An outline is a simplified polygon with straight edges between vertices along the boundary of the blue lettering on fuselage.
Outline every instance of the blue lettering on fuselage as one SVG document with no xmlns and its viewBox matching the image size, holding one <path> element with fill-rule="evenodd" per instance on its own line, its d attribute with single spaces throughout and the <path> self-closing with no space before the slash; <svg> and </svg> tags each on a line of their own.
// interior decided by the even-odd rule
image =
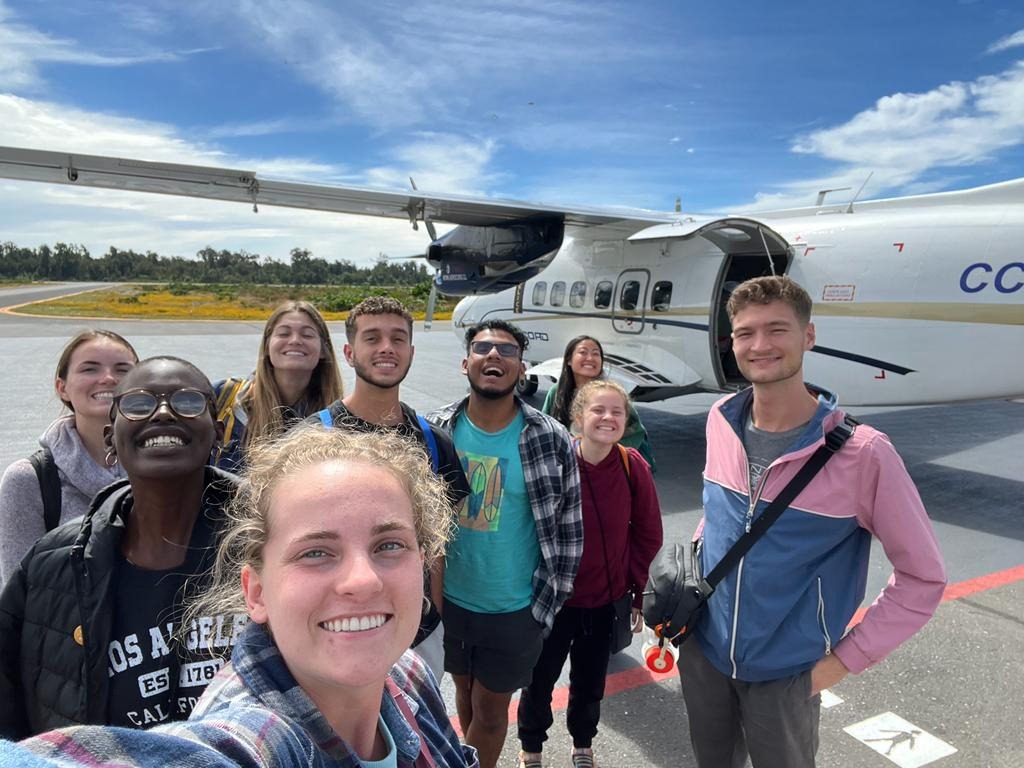
<svg viewBox="0 0 1024 768">
<path fill-rule="evenodd" d="M 990 285 L 998 292 L 1006 294 L 1014 293 L 1024 288 L 1024 268 L 1024 262 L 1009 262 L 996 269 L 993 265 L 983 262 L 978 262 L 968 266 L 962 273 L 960 277 L 960 287 L 963 292 L 971 294 L 981 292 Z M 994 274 L 991 281 L 986 278 Z M 1012 271 L 1020 275 L 1011 275 Z"/>
</svg>

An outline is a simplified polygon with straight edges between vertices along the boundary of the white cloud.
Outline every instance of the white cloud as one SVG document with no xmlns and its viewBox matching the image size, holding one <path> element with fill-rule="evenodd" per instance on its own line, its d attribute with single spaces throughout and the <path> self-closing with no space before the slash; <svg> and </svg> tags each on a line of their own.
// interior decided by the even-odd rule
<svg viewBox="0 0 1024 768">
<path fill-rule="evenodd" d="M 842 164 L 836 172 L 819 178 L 781 185 L 774 191 L 757 195 L 755 207 L 770 208 L 813 204 L 817 189 L 848 186 L 858 189 L 870 171 L 873 175 L 863 196 L 874 196 L 892 191 L 903 193 L 928 189 L 934 182 L 921 182 L 922 177 L 937 170 L 970 166 L 993 159 L 998 151 L 1024 143 L 1024 60 L 998 74 L 983 76 L 971 82 L 949 82 L 925 93 L 899 93 L 880 98 L 872 108 L 862 111 L 844 124 L 808 133 L 795 141 L 792 150 Z"/>
<path fill-rule="evenodd" d="M 209 49 L 196 49 L 184 51 L 155 51 L 109 55 L 91 51 L 81 41 L 54 37 L 17 22 L 12 12 L 0 2 L 0 88 L 12 91 L 20 91 L 39 88 L 43 82 L 39 73 L 39 65 L 49 63 L 56 63 L 103 67 L 120 67 L 149 62 L 180 60 L 184 56 L 202 52 Z"/>
<path fill-rule="evenodd" d="M 609 10 L 577 0 L 558 2 L 500 2 L 453 4 L 437 0 L 380 0 L 371 12 L 353 3 L 327 3 L 316 0 L 292 0 L 285 14 L 276 0 L 246 0 L 233 5 L 215 4 L 194 12 L 218 22 L 227 17 L 241 42 L 288 66 L 302 78 L 330 96 L 344 119 L 360 121 L 384 130 L 420 125 L 443 126 L 452 120 L 477 120 L 509 109 L 509 95 L 514 92 L 517 105 L 528 106 L 539 95 L 523 90 L 524 85 L 540 78 L 554 78 L 561 84 L 582 80 L 589 86 L 596 65 L 609 70 L 659 56 L 657 46 L 624 46 L 619 28 L 609 23 Z"/>
<path fill-rule="evenodd" d="M 1004 37 L 994 43 L 987 49 L 987 53 L 994 53 L 1004 51 L 1014 47 L 1024 46 L 1024 28 Z"/>
<path fill-rule="evenodd" d="M 396 189 L 408 188 L 410 175 L 415 180 L 418 190 L 467 194 L 483 194 L 482 190 L 496 182 L 499 178 L 488 173 L 488 165 L 496 149 L 494 140 L 473 140 L 450 134 L 420 133 L 409 143 L 395 148 L 388 154 L 395 159 L 389 165 L 370 168 L 365 173 L 365 181 L 368 185 Z"/>
<path fill-rule="evenodd" d="M 399 221 L 260 206 L 258 215 L 247 204 L 29 183 L 5 182 L 0 187 L 0 207 L 4 212 L 3 239 L 27 246 L 59 242 L 82 243 L 97 257 L 111 246 L 190 257 L 206 245 L 234 250 L 244 249 L 286 261 L 292 247 L 307 247 L 320 257 L 349 259 L 362 264 L 371 263 L 381 251 L 395 256 L 423 253 L 428 236 Z M 494 146 L 486 142 L 461 145 L 446 137 L 425 135 L 397 152 L 402 167 L 380 167 L 356 177 L 347 170 L 308 159 L 288 157 L 237 157 L 212 146 L 187 141 L 169 125 L 90 112 L 59 104 L 0 94 L 0 144 L 92 154 L 124 156 L 156 161 L 252 169 L 264 177 L 329 181 L 344 175 L 351 184 L 383 183 L 405 189 L 410 169 L 422 188 L 479 190 L 481 183 L 473 174 L 483 172 Z"/>
</svg>

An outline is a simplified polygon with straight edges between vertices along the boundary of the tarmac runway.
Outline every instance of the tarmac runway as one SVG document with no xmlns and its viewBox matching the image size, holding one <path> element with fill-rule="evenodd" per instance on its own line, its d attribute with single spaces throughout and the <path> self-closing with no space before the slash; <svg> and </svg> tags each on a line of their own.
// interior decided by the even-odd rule
<svg viewBox="0 0 1024 768">
<path fill-rule="evenodd" d="M 921 407 L 850 409 L 856 417 L 888 433 L 921 491 L 947 561 L 951 587 L 931 624 L 883 663 L 838 685 L 832 693 L 842 701 L 822 710 L 819 765 L 855 768 L 892 765 L 1018 768 L 1024 765 L 1024 671 L 1019 660 L 1024 640 L 1024 401 L 990 401 Z M 95 321 L 32 318 L 0 312 L 0 360 L 10 377 L 0 419 L 0 468 L 29 453 L 46 425 L 60 412 L 52 387 L 53 369 L 64 341 L 88 324 L 116 330 L 135 344 L 140 355 L 175 354 L 195 362 L 213 379 L 249 373 L 254 366 L 262 323 Z M 628 651 L 613 657 L 596 750 L 603 766 L 692 766 L 693 762 L 678 677 L 653 677 L 640 665 L 638 640 Z M 700 515 L 700 474 L 704 459 L 704 422 L 713 394 L 638 406 L 658 459 L 657 479 L 667 541 L 689 537 Z M 415 331 L 416 359 L 402 390 L 402 398 L 421 413 L 465 395 L 466 385 L 458 367 L 464 351 L 446 323 L 436 323 L 432 332 Z M 545 765 L 569 766 L 569 742 L 561 712 L 552 731 Z M 73 290 L 59 286 L 0 289 L 0 307 Z M 869 605 L 887 580 L 890 568 L 878 546 L 874 548 L 866 600 Z M 514 766 L 518 747 L 513 719 L 501 765 Z M 337 350 L 345 342 L 342 324 L 330 325 Z M 450 681 L 442 688 L 454 715 Z M 346 386 L 351 386 L 352 371 L 342 365 Z M 542 384 L 533 404 L 540 403 L 547 383 Z"/>
</svg>

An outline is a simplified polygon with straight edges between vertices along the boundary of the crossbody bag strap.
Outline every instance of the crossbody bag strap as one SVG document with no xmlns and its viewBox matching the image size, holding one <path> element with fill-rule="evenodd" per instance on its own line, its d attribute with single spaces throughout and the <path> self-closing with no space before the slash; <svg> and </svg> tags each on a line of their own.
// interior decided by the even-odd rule
<svg viewBox="0 0 1024 768">
<path fill-rule="evenodd" d="M 844 420 L 826 435 L 824 445 L 820 446 L 782 491 L 752 524 L 749 531 L 739 538 L 722 559 L 701 582 L 700 589 L 708 596 L 729 571 L 737 565 L 755 543 L 782 514 L 785 510 L 833 455 L 838 452 L 854 432 L 857 422 L 847 415 Z"/>
<path fill-rule="evenodd" d="M 420 753 L 414 763 L 415 768 L 437 768 L 426 741 L 419 728 L 414 715 L 405 699 L 404 694 L 389 675 L 386 679 L 386 686 L 410 727 L 417 735 L 420 741 Z"/>
</svg>

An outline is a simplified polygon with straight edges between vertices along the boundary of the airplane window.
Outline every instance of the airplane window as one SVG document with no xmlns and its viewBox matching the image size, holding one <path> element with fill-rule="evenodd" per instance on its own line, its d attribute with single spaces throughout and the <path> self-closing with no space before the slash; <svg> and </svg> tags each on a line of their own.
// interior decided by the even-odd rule
<svg viewBox="0 0 1024 768">
<path fill-rule="evenodd" d="M 532 300 L 533 305 L 538 306 L 543 305 L 546 295 L 547 285 L 545 281 L 539 281 L 534 285 Z"/>
<path fill-rule="evenodd" d="M 594 306 L 599 309 L 608 308 L 610 305 L 613 288 L 613 284 L 609 281 L 600 281 L 596 287 L 594 297 Z"/>
<path fill-rule="evenodd" d="M 639 281 L 633 280 L 628 280 L 623 283 L 620 295 L 619 305 L 620 309 L 627 310 L 636 310 L 640 291 L 640 285 Z"/>
<path fill-rule="evenodd" d="M 668 311 L 672 293 L 672 283 L 669 281 L 659 281 L 654 284 L 651 296 L 651 308 L 656 311 Z"/>
<path fill-rule="evenodd" d="M 551 306 L 562 306 L 565 300 L 566 286 L 565 281 L 558 281 L 552 284 L 550 296 L 550 302 Z"/>
<path fill-rule="evenodd" d="M 570 306 L 576 308 L 583 307 L 586 295 L 586 283 L 583 281 L 577 281 L 572 284 L 570 291 L 569 300 Z"/>
</svg>

